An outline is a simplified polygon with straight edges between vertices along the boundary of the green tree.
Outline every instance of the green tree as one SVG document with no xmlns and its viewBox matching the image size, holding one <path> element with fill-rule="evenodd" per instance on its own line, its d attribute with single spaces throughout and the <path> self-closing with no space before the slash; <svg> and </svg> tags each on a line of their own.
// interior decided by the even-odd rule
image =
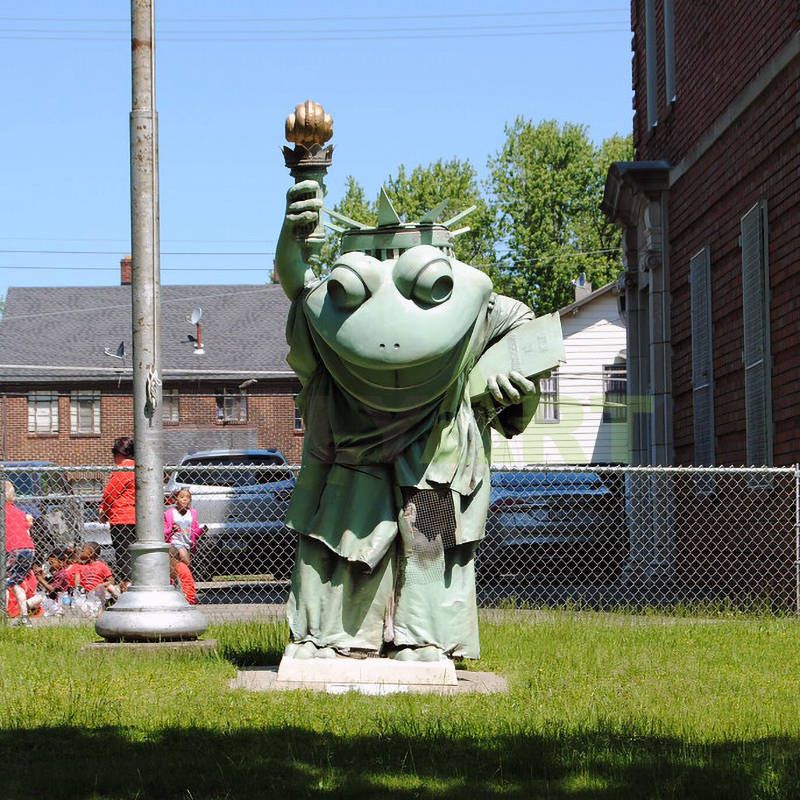
<svg viewBox="0 0 800 800">
<path fill-rule="evenodd" d="M 353 176 L 347 176 L 345 192 L 342 200 L 333 206 L 333 210 L 356 221 L 371 225 L 377 224 L 377 214 L 375 204 L 368 201 L 363 188 Z M 341 240 L 341 235 L 334 231 L 329 230 L 319 256 L 319 266 L 315 265 L 315 271 L 320 272 L 327 271 L 333 263 L 340 250 Z M 338 227 L 346 227 L 334 219 L 330 221 Z"/>
<path fill-rule="evenodd" d="M 493 275 L 497 291 L 516 297 L 529 305 L 539 314 L 553 311 L 573 300 L 572 281 L 582 272 L 596 289 L 615 278 L 620 269 L 620 235 L 617 229 L 607 223 L 599 209 L 607 169 L 612 160 L 624 160 L 631 157 L 630 137 L 612 137 L 596 148 L 590 140 L 584 125 L 546 121 L 536 124 L 519 116 L 513 124 L 505 126 L 506 139 L 501 149 L 488 163 L 490 173 L 488 188 L 497 216 L 497 242 L 501 252 Z"/>
<path fill-rule="evenodd" d="M 409 221 L 415 220 L 444 200 L 448 201 L 447 208 L 440 217 L 443 222 L 474 204 L 477 208 L 453 227 L 469 227 L 469 231 L 454 238 L 454 249 L 456 257 L 460 260 L 473 265 L 489 266 L 495 262 L 494 241 L 494 214 L 482 194 L 476 171 L 469 161 L 454 159 L 447 161 L 439 160 L 427 166 L 417 166 L 409 174 L 404 165 L 400 165 L 396 176 L 389 176 L 385 185 L 388 196 L 399 215 Z"/>
<path fill-rule="evenodd" d="M 384 187 L 397 213 L 407 221 L 417 220 L 445 199 L 449 204 L 439 217 L 443 222 L 472 205 L 478 208 L 453 227 L 470 227 L 469 231 L 455 238 L 454 247 L 457 259 L 489 269 L 495 260 L 494 247 L 494 213 L 482 195 L 476 171 L 469 162 L 453 159 L 449 161 L 439 160 L 427 166 L 418 166 L 409 172 L 403 164 L 399 167 L 396 174 L 388 177 Z M 352 176 L 348 176 L 343 199 L 333 206 L 333 210 L 357 221 L 372 225 L 377 223 L 377 201 L 369 202 L 362 187 Z M 330 266 L 339 250 L 341 237 L 335 233 L 330 234 L 320 255 L 320 261 L 324 268 Z"/>
</svg>

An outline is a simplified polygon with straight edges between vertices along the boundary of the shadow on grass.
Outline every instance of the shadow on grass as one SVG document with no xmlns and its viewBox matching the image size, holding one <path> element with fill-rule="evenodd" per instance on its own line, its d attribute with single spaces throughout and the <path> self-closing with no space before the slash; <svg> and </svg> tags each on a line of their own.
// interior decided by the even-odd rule
<svg viewBox="0 0 800 800">
<path fill-rule="evenodd" d="M 641 737 L 630 738 L 590 731 L 581 735 L 444 739 L 382 736 L 344 738 L 297 728 L 265 728 L 221 734 L 198 728 L 166 729 L 146 740 L 131 740 L 121 728 L 85 730 L 62 727 L 0 732 L 1 798 L 46 797 L 50 800 L 97 798 L 214 798 L 327 797 L 407 799 L 425 797 L 463 800 L 466 792 L 473 798 L 600 798 L 671 798 L 736 799 L 797 797 L 800 775 L 798 740 L 781 738 L 696 746 L 678 740 Z"/>
</svg>

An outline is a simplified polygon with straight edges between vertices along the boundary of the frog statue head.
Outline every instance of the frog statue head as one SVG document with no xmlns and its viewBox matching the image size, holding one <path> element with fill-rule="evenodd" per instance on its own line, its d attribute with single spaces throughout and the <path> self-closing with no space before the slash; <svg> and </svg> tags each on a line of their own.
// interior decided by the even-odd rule
<svg viewBox="0 0 800 800">
<path fill-rule="evenodd" d="M 339 255 L 327 277 L 309 293 L 305 304 L 309 321 L 316 331 L 343 361 L 357 367 L 394 370 L 426 364 L 457 348 L 471 329 L 478 315 L 485 306 L 491 291 L 491 282 L 485 274 L 428 244 L 420 244 L 410 248 L 397 257 L 382 261 L 364 252 L 352 251 Z"/>
<path fill-rule="evenodd" d="M 432 373 L 463 349 L 476 320 L 485 311 L 492 287 L 488 275 L 455 259 L 452 239 L 470 228 L 450 229 L 475 208 L 469 208 L 443 222 L 438 221 L 447 207 L 445 200 L 416 221 L 403 221 L 395 211 L 385 191 L 381 190 L 377 207 L 377 224 L 374 228 L 323 207 L 324 175 L 331 162 L 332 146 L 322 149 L 332 131 L 332 124 L 321 106 L 309 100 L 299 105 L 287 121 L 287 138 L 296 145 L 294 149 L 284 148 L 285 161 L 297 183 L 287 193 L 287 212 L 276 252 L 276 271 L 283 287 L 292 300 L 304 289 L 305 315 L 319 344 L 348 370 L 369 371 L 378 385 L 391 386 L 413 379 L 413 374 Z M 308 265 L 324 240 L 320 215 L 324 211 L 332 220 L 329 226 L 341 234 L 341 253 L 326 276 L 315 281 Z"/>
</svg>

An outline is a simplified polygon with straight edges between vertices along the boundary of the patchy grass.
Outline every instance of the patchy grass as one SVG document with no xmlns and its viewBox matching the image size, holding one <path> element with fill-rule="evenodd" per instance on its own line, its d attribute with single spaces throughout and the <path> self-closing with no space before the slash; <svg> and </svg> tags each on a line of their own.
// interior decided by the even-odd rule
<svg viewBox="0 0 800 800">
<path fill-rule="evenodd" d="M 509 611 L 486 614 L 482 626 L 483 658 L 475 667 L 506 674 L 512 687 L 508 695 L 447 697 L 397 695 L 388 697 L 328 696 L 306 692 L 255 694 L 226 688 L 238 665 L 277 662 L 287 634 L 282 623 L 245 623 L 217 626 L 208 633 L 220 642 L 217 655 L 79 652 L 82 645 L 95 638 L 92 627 L 0 630 L 0 797 L 97 798 L 383 797 L 488 798 L 793 798 L 800 788 L 800 651 L 795 620 L 767 618 L 702 618 Z"/>
</svg>

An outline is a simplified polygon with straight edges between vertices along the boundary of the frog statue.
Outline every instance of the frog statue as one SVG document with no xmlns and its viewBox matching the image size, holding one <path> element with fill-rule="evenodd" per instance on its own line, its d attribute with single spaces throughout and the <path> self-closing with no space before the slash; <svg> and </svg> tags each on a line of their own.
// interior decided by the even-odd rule
<svg viewBox="0 0 800 800">
<path fill-rule="evenodd" d="M 299 536 L 288 608 L 291 640 L 285 655 L 298 658 L 382 655 L 405 662 L 479 657 L 474 555 L 484 532 L 490 493 L 490 426 L 508 438 L 522 431 L 530 421 L 539 400 L 535 376 L 504 367 L 486 375 L 481 402 L 474 408 L 468 378 L 482 353 L 534 318 L 531 310 L 520 302 L 494 293 L 487 274 L 454 258 L 449 228 L 433 221 L 440 208 L 416 223 L 402 223 L 382 192 L 376 229 L 328 212 L 351 227 L 342 233 L 342 251 L 325 277 L 318 278 L 309 265 L 321 246 L 322 172 L 301 180 L 287 192 L 287 209 L 277 247 L 275 267 L 279 281 L 292 304 L 287 325 L 288 361 L 303 386 L 297 400 L 305 428 L 301 469 L 286 522 Z M 559 359 L 557 347 L 546 368 L 555 366 Z"/>
</svg>

